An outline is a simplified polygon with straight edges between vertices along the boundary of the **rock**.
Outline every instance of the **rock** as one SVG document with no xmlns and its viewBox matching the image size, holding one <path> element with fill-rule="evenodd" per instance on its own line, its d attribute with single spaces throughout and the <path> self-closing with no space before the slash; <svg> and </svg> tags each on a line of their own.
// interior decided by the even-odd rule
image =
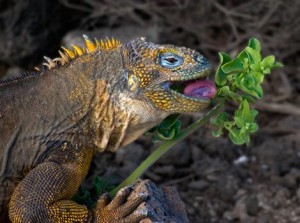
<svg viewBox="0 0 300 223">
<path fill-rule="evenodd" d="M 166 186 L 162 187 L 159 187 L 149 180 L 144 180 L 136 185 L 127 200 L 135 199 L 138 193 L 144 193 L 149 194 L 149 199 L 145 202 L 143 202 L 139 208 L 141 208 L 149 213 L 149 218 L 139 222 L 142 223 L 175 223 L 173 222 L 180 223 L 187 223 L 189 222 L 186 211 L 185 205 L 180 198 L 177 190 L 173 187 Z"/>
<path fill-rule="evenodd" d="M 42 1 L 38 0 L 22 1 L 14 1 L 0 0 L 0 22 L 1 26 L 0 45 L 0 61 L 6 63 L 4 64 L 27 66 L 30 64 L 34 65 L 42 59 L 42 55 L 49 55 L 49 53 L 53 52 L 57 46 L 55 46 L 59 41 L 62 35 L 67 32 L 66 23 L 68 28 L 72 28 L 75 24 L 74 16 L 63 19 L 70 10 L 63 7 L 58 1 L 46 0 Z"/>
<path fill-rule="evenodd" d="M 300 188 L 298 188 L 296 192 L 297 197 L 299 204 L 300 202 Z"/>
<path fill-rule="evenodd" d="M 256 216 L 258 214 L 259 210 L 259 204 L 258 199 L 256 195 L 252 195 L 248 197 L 247 197 L 245 201 L 247 212 L 248 214 L 252 216 Z"/>
<path fill-rule="evenodd" d="M 176 173 L 176 168 L 172 165 L 162 165 L 164 166 L 160 166 L 158 167 L 154 170 L 156 174 L 162 175 L 167 176 L 165 175 L 174 176 Z"/>
<path fill-rule="evenodd" d="M 290 189 L 296 189 L 298 185 L 296 177 L 291 173 L 286 174 L 283 178 L 281 184 L 282 182 L 282 185 Z"/>
<path fill-rule="evenodd" d="M 10 67 L 6 72 L 4 76 L 1 80 L 5 80 L 15 78 L 23 75 L 25 71 L 20 67 L 14 66 L 16 67 Z"/>
<path fill-rule="evenodd" d="M 199 180 L 197 181 L 193 181 L 188 184 L 188 187 L 193 190 L 197 190 L 201 191 L 205 190 L 209 187 L 209 183 L 207 181 L 203 180 Z"/>
<path fill-rule="evenodd" d="M 140 164 L 146 157 L 145 156 L 144 148 L 139 144 L 135 142 L 133 142 L 125 147 L 120 149 L 116 151 L 115 156 L 116 161 L 119 165 L 121 164 L 126 165 L 127 163 L 131 163 L 135 165 L 136 166 Z"/>
<path fill-rule="evenodd" d="M 169 152 L 158 161 L 159 163 L 167 165 L 165 164 L 180 166 L 188 165 L 190 162 L 190 149 L 188 144 L 184 141 L 180 141 L 179 143 L 173 146 Z"/>
<path fill-rule="evenodd" d="M 294 116 L 290 115 L 292 116 L 288 116 L 280 121 L 277 125 L 281 128 L 284 129 L 290 129 L 299 130 L 300 128 L 300 117 L 298 116 Z"/>
<path fill-rule="evenodd" d="M 154 27 L 150 27 L 145 29 L 145 27 L 129 26 L 123 26 L 119 28 L 100 28 L 93 31 L 79 30 L 74 31 L 70 32 L 63 38 L 63 43 L 61 44 L 65 46 L 71 48 L 73 43 L 80 46 L 84 46 L 84 40 L 82 36 L 84 34 L 85 34 L 91 38 L 104 39 L 107 37 L 111 38 L 112 37 L 116 38 L 122 42 L 126 42 L 134 39 L 138 37 L 145 37 L 147 41 L 149 41 L 157 43 L 159 34 L 158 30 Z"/>
<path fill-rule="evenodd" d="M 298 155 L 300 144 L 299 135 L 295 134 L 283 136 L 282 137 L 272 138 L 266 139 L 263 143 L 258 146 L 253 148 L 252 154 L 258 158 L 260 163 L 269 167 L 270 171 L 275 174 L 280 176 L 285 175 L 290 172 L 292 168 L 300 168 L 300 158 Z"/>
<path fill-rule="evenodd" d="M 200 160 L 201 160 L 201 159 L 203 156 L 203 152 L 201 146 L 200 148 L 197 146 L 192 144 L 191 146 L 190 144 L 191 148 L 191 158 L 192 162 L 196 162 Z"/>
</svg>

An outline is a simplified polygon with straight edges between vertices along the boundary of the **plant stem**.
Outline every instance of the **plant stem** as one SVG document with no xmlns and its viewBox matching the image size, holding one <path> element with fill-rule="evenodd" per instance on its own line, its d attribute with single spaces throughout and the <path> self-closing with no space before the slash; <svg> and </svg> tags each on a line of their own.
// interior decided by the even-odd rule
<svg viewBox="0 0 300 223">
<path fill-rule="evenodd" d="M 127 177 L 120 185 L 115 188 L 109 193 L 110 197 L 114 197 L 118 190 L 131 184 L 135 183 L 138 178 L 140 178 L 143 173 L 154 163 L 169 150 L 172 146 L 176 144 L 191 134 L 199 128 L 203 126 L 209 121 L 212 116 L 214 116 L 219 113 L 219 110 L 223 107 L 224 103 L 220 102 L 212 108 L 209 112 L 192 124 L 183 130 L 176 136 L 172 139 L 164 141 L 154 152 L 135 169 L 130 176 Z"/>
</svg>

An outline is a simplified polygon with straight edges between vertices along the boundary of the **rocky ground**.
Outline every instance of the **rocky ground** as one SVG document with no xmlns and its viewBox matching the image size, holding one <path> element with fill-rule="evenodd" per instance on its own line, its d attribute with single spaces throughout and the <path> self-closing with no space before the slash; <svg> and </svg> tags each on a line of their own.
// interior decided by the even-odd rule
<svg viewBox="0 0 300 223">
<path fill-rule="evenodd" d="M 266 0 L 240 1 L 236 0 L 224 1 L 160 0 L 150 1 L 142 0 L 110 1 L 86 0 L 78 1 L 64 0 L 54 1 L 46 0 L 10 1 L 0 0 L 0 77 L 7 78 L 15 76 L 24 70 L 31 69 L 42 61 L 42 55 L 56 56 L 60 44 L 67 45 L 71 42 L 76 42 L 83 32 L 96 37 L 113 36 L 122 40 L 126 40 L 139 36 L 145 36 L 152 41 L 190 47 L 201 51 L 215 67 L 218 62 L 217 52 L 225 51 L 233 55 L 244 46 L 250 37 L 254 36 L 261 40 L 264 55 L 273 54 L 286 66 L 267 78 L 264 87 L 266 93 L 262 101 L 255 107 L 260 111 L 259 120 L 260 130 L 254 136 L 249 146 L 235 146 L 226 138 L 213 138 L 210 133 L 210 126 L 205 127 L 177 145 L 143 176 L 152 180 L 158 184 L 175 186 L 186 204 L 190 222 L 201 223 L 231 223 L 235 222 L 250 223 L 300 223 L 300 74 L 299 60 L 300 46 L 300 1 Z M 90 179 L 97 175 L 102 175 L 113 184 L 121 181 L 144 159 L 158 146 L 147 137 L 142 137 L 135 142 L 115 154 L 105 153 L 96 158 L 90 175 Z M 198 115 L 187 115 L 181 118 L 185 126 L 197 119 Z"/>
</svg>

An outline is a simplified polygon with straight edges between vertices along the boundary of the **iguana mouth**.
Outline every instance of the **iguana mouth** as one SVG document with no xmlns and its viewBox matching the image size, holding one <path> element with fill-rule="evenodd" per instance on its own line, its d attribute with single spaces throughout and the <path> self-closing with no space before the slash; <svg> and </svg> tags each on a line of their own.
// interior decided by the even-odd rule
<svg viewBox="0 0 300 223">
<path fill-rule="evenodd" d="M 206 78 L 200 78 L 191 80 L 183 81 L 170 81 L 164 82 L 163 87 L 165 90 L 169 89 L 174 94 L 178 94 L 182 97 L 185 97 L 189 99 L 198 100 L 202 100 L 200 101 L 207 100 L 211 100 L 215 95 L 217 90 L 214 84 Z"/>
</svg>

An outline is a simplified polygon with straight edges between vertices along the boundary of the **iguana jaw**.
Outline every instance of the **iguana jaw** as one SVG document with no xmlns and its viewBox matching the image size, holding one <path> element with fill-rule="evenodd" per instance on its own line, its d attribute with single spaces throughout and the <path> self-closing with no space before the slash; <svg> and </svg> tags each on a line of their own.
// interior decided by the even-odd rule
<svg viewBox="0 0 300 223">
<path fill-rule="evenodd" d="M 205 70 L 204 72 L 201 72 L 191 77 L 186 77 L 181 80 L 182 79 L 177 80 L 167 81 L 162 84 L 162 86 L 165 91 L 169 91 L 170 93 L 182 98 L 186 100 L 190 100 L 202 102 L 202 103 L 207 101 L 208 102 L 214 97 L 216 92 L 216 88 L 214 84 L 210 81 L 208 80 L 208 76 L 210 72 L 209 70 Z"/>
<path fill-rule="evenodd" d="M 152 89 L 152 91 L 147 92 L 146 95 L 155 105 L 157 107 L 165 111 L 170 114 L 175 113 L 182 113 L 197 112 L 201 111 L 209 106 L 212 98 L 213 98 L 216 92 L 216 88 L 213 83 L 207 80 L 207 78 L 210 73 L 210 68 L 204 68 L 199 71 L 199 70 L 190 75 L 181 75 L 177 70 L 176 75 L 169 75 L 173 77 L 168 80 L 158 83 L 155 88 Z M 187 72 L 181 71 L 185 74 Z"/>
</svg>

